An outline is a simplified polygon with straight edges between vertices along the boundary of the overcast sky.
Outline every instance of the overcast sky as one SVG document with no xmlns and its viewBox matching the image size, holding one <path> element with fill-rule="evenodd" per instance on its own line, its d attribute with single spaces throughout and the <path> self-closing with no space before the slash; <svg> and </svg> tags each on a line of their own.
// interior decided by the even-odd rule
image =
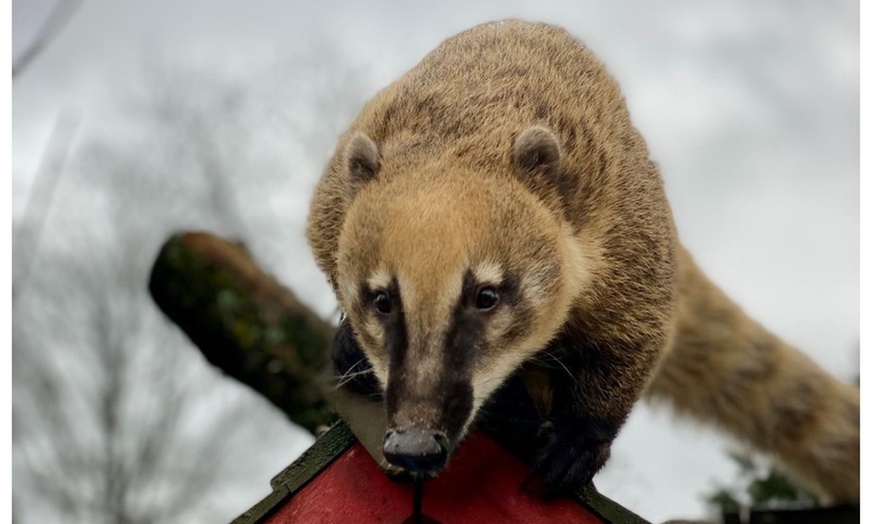
<svg viewBox="0 0 870 524">
<path fill-rule="evenodd" d="M 76 146 L 115 133 L 120 126 L 136 126 L 122 104 L 148 71 L 144 63 L 203 64 L 219 68 L 281 60 L 285 55 L 319 51 L 327 42 L 364 69 L 372 92 L 393 80 L 449 35 L 481 22 L 510 17 L 560 24 L 585 41 L 620 82 L 635 123 L 648 142 L 653 159 L 660 165 L 682 239 L 714 281 L 771 330 L 803 349 L 836 375 L 850 379 L 856 372 L 858 360 L 858 1 L 781 1 L 777 2 L 668 0 L 656 2 L 528 1 L 348 2 L 246 2 L 226 0 L 148 1 L 86 0 L 68 27 L 13 85 L 12 118 L 13 215 L 20 212 L 52 127 L 62 109 L 77 111 L 84 121 Z M 732 478 L 734 469 L 723 453 L 729 442 L 689 423 L 674 424 L 668 411 L 639 408 L 617 441 L 611 462 L 596 480 L 601 491 L 651 520 L 703 514 L 698 494 Z M 307 253 L 288 266 L 277 255 L 264 263 L 303 297 L 325 297 L 312 305 L 323 314 L 335 305 L 301 240 L 301 219 L 294 221 L 299 230 L 287 234 L 286 253 Z M 21 52 L 54 2 L 49 0 L 13 0 L 13 52 Z M 315 167 L 288 167 L 307 179 L 306 192 L 319 174 Z M 264 489 L 283 463 L 263 473 Z M 44 242 L 53 242 L 50 228 Z"/>
</svg>

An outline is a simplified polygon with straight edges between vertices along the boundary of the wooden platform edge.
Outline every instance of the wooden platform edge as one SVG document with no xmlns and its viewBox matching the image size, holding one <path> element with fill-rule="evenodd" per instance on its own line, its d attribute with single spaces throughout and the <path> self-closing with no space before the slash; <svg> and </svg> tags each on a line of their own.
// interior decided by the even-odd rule
<svg viewBox="0 0 870 524">
<path fill-rule="evenodd" d="M 336 459 L 357 441 L 347 424 L 341 420 L 315 441 L 300 457 L 274 477 L 271 482 L 272 492 L 251 508 L 231 522 L 231 524 L 263 524 L 282 507 L 284 503 L 301 490 Z M 609 524 L 650 524 L 649 522 L 597 491 L 591 484 L 576 491 L 572 498 L 581 505 Z"/>
<path fill-rule="evenodd" d="M 272 492 L 250 509 L 232 521 L 231 524 L 262 524 L 277 511 L 286 501 L 303 488 L 316 477 L 319 472 L 327 467 L 345 451 L 355 443 L 356 439 L 347 425 L 343 422 L 338 422 L 322 435 L 304 452 L 292 463 L 274 477 L 271 481 Z"/>
</svg>

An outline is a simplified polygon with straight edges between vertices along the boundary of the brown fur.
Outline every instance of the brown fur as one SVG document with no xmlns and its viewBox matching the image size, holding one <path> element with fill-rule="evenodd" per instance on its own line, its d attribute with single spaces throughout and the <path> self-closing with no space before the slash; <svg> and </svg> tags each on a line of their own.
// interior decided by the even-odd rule
<svg viewBox="0 0 870 524">
<path fill-rule="evenodd" d="M 803 354 L 770 333 L 754 321 L 707 279 L 684 249 L 679 256 L 678 309 L 675 341 L 647 390 L 649 398 L 669 401 L 678 411 L 717 425 L 760 450 L 771 454 L 800 481 L 830 501 L 857 503 L 859 496 L 859 401 L 857 389 L 836 380 Z"/>
<path fill-rule="evenodd" d="M 559 28 L 508 21 L 479 26 L 447 40 L 412 70 L 374 97 L 341 139 L 312 200 L 308 237 L 318 263 L 327 275 L 363 349 L 383 384 L 390 375 L 383 328 L 359 295 L 367 279 L 383 287 L 399 273 L 407 289 L 402 290 L 410 350 L 416 366 L 401 369 L 406 388 L 420 395 L 436 387 L 434 377 L 447 371 L 436 355 L 461 287 L 461 270 L 470 268 L 496 279 L 501 273 L 526 274 L 524 298 L 486 321 L 486 341 L 504 348 L 483 353 L 473 372 L 489 383 L 475 382 L 476 407 L 507 375 L 557 337 L 565 337 L 583 364 L 572 367 L 574 409 L 618 428 L 646 387 L 651 396 L 667 398 L 680 410 L 712 421 L 782 459 L 792 470 L 838 500 L 857 500 L 857 395 L 750 320 L 703 276 L 678 244 L 658 170 L 649 159 L 645 143 L 632 124 L 617 85 L 586 47 Z M 431 420 L 438 408 L 423 402 L 402 412 L 402 425 Z M 529 290 L 540 290 L 539 301 Z"/>
</svg>

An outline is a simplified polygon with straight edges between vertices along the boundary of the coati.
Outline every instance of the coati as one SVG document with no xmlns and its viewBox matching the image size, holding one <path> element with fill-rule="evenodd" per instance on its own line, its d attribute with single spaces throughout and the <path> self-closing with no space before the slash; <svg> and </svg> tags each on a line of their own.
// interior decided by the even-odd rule
<svg viewBox="0 0 870 524">
<path fill-rule="evenodd" d="M 775 457 L 801 481 L 833 502 L 858 502 L 859 406 L 857 390 L 840 382 L 751 319 L 708 280 L 679 242 L 659 173 L 630 118 L 617 84 L 583 44 L 556 26 L 506 21 L 480 25 L 447 40 L 397 81 L 376 95 L 342 136 L 316 189 L 306 232 L 319 266 L 326 274 L 345 316 L 335 340 L 334 355 L 340 371 L 349 371 L 348 356 L 361 351 L 375 378 L 369 384 L 383 392 L 389 424 L 383 450 L 390 463 L 425 476 L 439 472 L 481 408 L 506 380 L 546 356 L 558 362 L 548 395 L 549 410 L 537 466 L 548 489 L 556 493 L 589 481 L 608 459 L 611 443 L 639 397 L 667 399 L 677 410 L 721 427 Z"/>
</svg>

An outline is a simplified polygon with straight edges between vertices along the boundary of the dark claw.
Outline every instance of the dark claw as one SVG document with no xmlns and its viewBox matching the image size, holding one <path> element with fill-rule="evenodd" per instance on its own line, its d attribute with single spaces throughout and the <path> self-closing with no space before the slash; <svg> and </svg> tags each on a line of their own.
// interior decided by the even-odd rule
<svg viewBox="0 0 870 524">
<path fill-rule="evenodd" d="M 604 465 L 609 457 L 612 440 L 615 436 L 615 431 L 608 432 L 604 424 L 589 419 L 579 427 L 573 424 L 563 424 L 547 421 L 541 425 L 538 435 L 540 446 L 532 473 L 539 476 L 543 484 L 543 495 L 547 498 L 572 495 L 578 489 L 591 482 L 592 478 Z"/>
</svg>

